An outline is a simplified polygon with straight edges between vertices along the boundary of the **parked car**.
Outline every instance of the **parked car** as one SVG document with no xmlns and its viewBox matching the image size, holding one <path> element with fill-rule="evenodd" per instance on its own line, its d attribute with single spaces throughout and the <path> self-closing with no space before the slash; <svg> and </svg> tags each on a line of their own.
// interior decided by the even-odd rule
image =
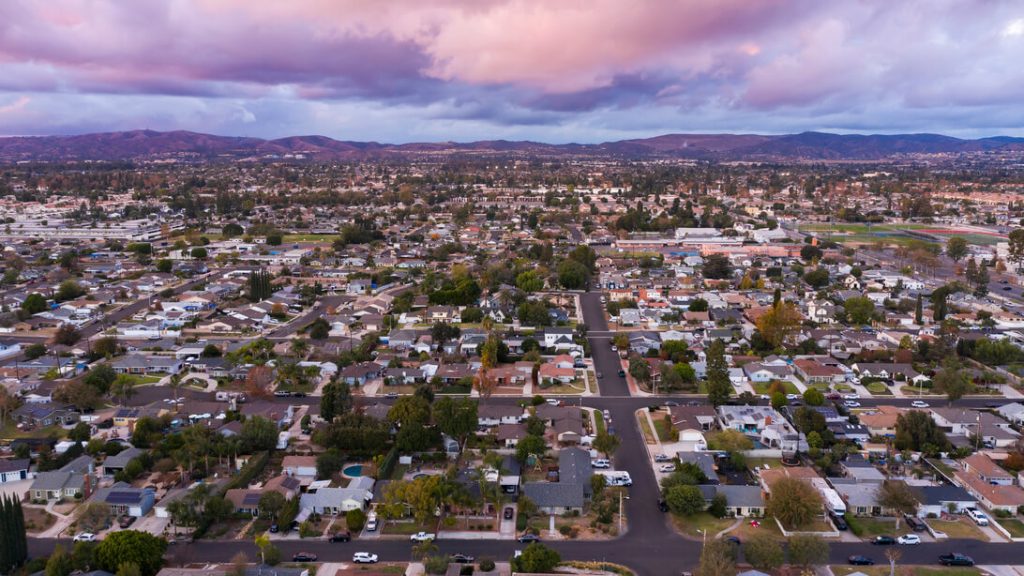
<svg viewBox="0 0 1024 576">
<path fill-rule="evenodd" d="M 670 457 L 664 454 L 658 454 L 654 456 L 654 461 L 659 463 L 668 462 L 672 460 Z"/>
<path fill-rule="evenodd" d="M 669 508 L 665 499 L 659 499 L 658 502 L 658 507 L 661 512 L 664 513 L 669 511 Z"/>
<path fill-rule="evenodd" d="M 872 540 L 872 544 L 877 545 L 892 545 L 896 544 L 896 539 L 890 536 L 881 535 L 876 537 Z"/>
<path fill-rule="evenodd" d="M 940 555 L 939 560 L 942 565 L 949 566 L 974 566 L 975 564 L 974 560 L 969 556 L 958 553 L 950 553 L 948 554 Z"/>
<path fill-rule="evenodd" d="M 399 394 L 395 392 L 388 392 L 385 396 L 386 399 L 397 399 L 399 396 Z"/>
<path fill-rule="evenodd" d="M 96 541 L 96 536 L 92 533 L 85 532 L 77 534 L 73 537 L 73 542 L 92 542 Z"/>
<path fill-rule="evenodd" d="M 919 518 L 915 516 L 907 514 L 903 517 L 912 530 L 916 532 L 922 532 L 927 530 L 926 524 Z"/>
<path fill-rule="evenodd" d="M 663 406 L 668 407 L 676 407 L 680 404 L 676 401 L 670 400 L 663 403 Z"/>
<path fill-rule="evenodd" d="M 989 526 L 989 520 L 987 516 L 982 512 L 974 508 L 968 508 L 966 511 L 967 515 L 979 526 Z"/>
<path fill-rule="evenodd" d="M 504 509 L 504 513 L 503 515 L 504 519 L 509 520 L 513 519 L 515 512 L 513 508 L 511 507 L 507 507 Z"/>
<path fill-rule="evenodd" d="M 372 532 L 377 530 L 378 526 L 378 522 L 376 517 L 370 517 L 367 522 L 365 526 L 365 530 Z"/>
<path fill-rule="evenodd" d="M 546 403 L 553 406 L 559 406 L 561 405 L 561 401 L 559 399 L 551 398 L 546 400 Z"/>
<path fill-rule="evenodd" d="M 436 538 L 436 534 L 423 532 L 422 531 L 417 533 L 410 536 L 410 541 L 417 542 L 431 541 Z"/>
<path fill-rule="evenodd" d="M 518 538 L 518 542 L 522 543 L 526 543 L 539 542 L 541 537 L 531 533 L 527 533 L 522 535 Z"/>
<path fill-rule="evenodd" d="M 920 400 L 916 400 L 911 403 L 911 407 L 918 408 L 928 408 L 930 405 L 926 402 Z"/>
<path fill-rule="evenodd" d="M 306 552 L 300 552 L 293 555 L 293 562 L 315 562 L 317 559 L 317 555 L 312 553 Z"/>
<path fill-rule="evenodd" d="M 837 530 L 844 531 L 848 529 L 848 525 L 843 516 L 836 514 L 832 512 L 828 512 L 830 517 Z"/>
<path fill-rule="evenodd" d="M 857 408 L 861 407 L 861 403 L 854 401 L 848 400 L 844 402 L 844 406 L 848 408 Z"/>
<path fill-rule="evenodd" d="M 596 378 L 601 379 L 603 379 L 603 373 L 599 371 L 597 371 L 596 374 Z"/>
<path fill-rule="evenodd" d="M 349 542 L 351 539 L 351 534 L 348 530 L 344 532 L 339 532 L 332 535 L 329 540 L 333 543 L 336 542 Z"/>
<path fill-rule="evenodd" d="M 859 394 L 855 393 L 848 393 L 843 395 L 843 399 L 846 400 L 859 400 L 860 398 Z"/>
<path fill-rule="evenodd" d="M 853 565 L 857 565 L 866 566 L 873 565 L 876 563 L 871 558 L 861 555 L 853 555 L 848 558 L 849 564 Z"/>
<path fill-rule="evenodd" d="M 451 562 L 466 564 L 474 562 L 475 558 L 473 556 L 457 553 L 449 556 Z"/>
<path fill-rule="evenodd" d="M 592 468 L 603 469 L 609 469 L 611 466 L 609 459 L 596 459 L 591 461 Z"/>
<path fill-rule="evenodd" d="M 621 377 L 625 377 L 626 374 L 625 371 L 620 369 L 617 373 L 618 376 Z"/>
<path fill-rule="evenodd" d="M 280 530 L 279 525 L 276 523 L 272 523 L 269 528 L 269 532 L 272 533 L 278 533 Z"/>
<path fill-rule="evenodd" d="M 897 543 L 901 545 L 912 545 L 921 544 L 921 539 L 919 535 L 913 534 L 907 534 L 901 536 L 897 538 Z"/>
<path fill-rule="evenodd" d="M 352 562 L 357 563 L 374 563 L 378 562 L 378 555 L 365 552 L 358 552 L 354 554 Z"/>
<path fill-rule="evenodd" d="M 659 467 L 659 471 L 663 473 L 669 473 L 674 472 L 676 468 L 674 464 L 663 464 L 663 465 Z"/>
</svg>

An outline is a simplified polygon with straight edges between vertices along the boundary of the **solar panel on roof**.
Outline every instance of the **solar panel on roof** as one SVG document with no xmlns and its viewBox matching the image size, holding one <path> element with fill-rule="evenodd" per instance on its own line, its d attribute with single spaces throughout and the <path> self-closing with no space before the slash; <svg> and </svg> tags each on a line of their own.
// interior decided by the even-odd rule
<svg viewBox="0 0 1024 576">
<path fill-rule="evenodd" d="M 140 496 L 137 492 L 114 491 L 109 493 L 106 499 L 107 502 L 113 504 L 130 504 L 138 502 L 140 500 Z"/>
<path fill-rule="evenodd" d="M 260 493 L 250 493 L 246 494 L 243 500 L 243 504 L 248 505 L 257 505 L 260 499 Z"/>
</svg>

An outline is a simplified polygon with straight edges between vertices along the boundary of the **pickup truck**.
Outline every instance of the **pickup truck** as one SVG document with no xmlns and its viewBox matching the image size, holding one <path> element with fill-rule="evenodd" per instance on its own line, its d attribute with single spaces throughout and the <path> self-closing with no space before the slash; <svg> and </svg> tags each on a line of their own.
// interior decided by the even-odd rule
<svg viewBox="0 0 1024 576">
<path fill-rule="evenodd" d="M 974 508 L 968 508 L 966 511 L 967 515 L 979 526 L 989 526 L 989 521 L 986 515 L 982 512 Z"/>
<path fill-rule="evenodd" d="M 958 553 L 950 553 L 950 554 L 939 555 L 939 560 L 942 565 L 949 566 L 974 566 L 975 564 L 974 560 L 969 556 Z"/>
<path fill-rule="evenodd" d="M 419 532 L 410 536 L 410 541 L 417 542 L 431 541 L 436 538 L 436 534 L 423 532 Z"/>
</svg>

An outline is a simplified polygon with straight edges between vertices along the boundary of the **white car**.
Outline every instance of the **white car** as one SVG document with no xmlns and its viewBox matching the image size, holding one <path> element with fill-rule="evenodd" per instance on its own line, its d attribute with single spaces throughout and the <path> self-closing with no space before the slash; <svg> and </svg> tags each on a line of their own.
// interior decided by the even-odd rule
<svg viewBox="0 0 1024 576">
<path fill-rule="evenodd" d="M 911 403 L 911 407 L 918 408 L 928 408 L 929 404 L 926 402 L 920 400 L 916 400 Z"/>
<path fill-rule="evenodd" d="M 674 464 L 665 464 L 659 467 L 659 471 L 665 473 L 669 473 L 674 472 L 676 468 Z"/>
<path fill-rule="evenodd" d="M 378 555 L 366 552 L 358 552 L 353 555 L 353 563 L 374 563 L 378 562 Z"/>
<path fill-rule="evenodd" d="M 668 462 L 672 460 L 670 457 L 664 454 L 658 454 L 654 456 L 654 461 L 659 463 Z"/>
<path fill-rule="evenodd" d="M 844 394 L 843 397 L 846 400 L 859 400 L 860 398 L 859 394 L 855 393 L 851 393 L 847 394 Z"/>
<path fill-rule="evenodd" d="M 596 459 L 591 461 L 592 467 L 598 469 L 608 469 L 611 465 L 609 459 Z"/>
<path fill-rule="evenodd" d="M 410 541 L 417 542 L 431 541 L 436 538 L 436 534 L 423 532 L 419 532 L 410 536 Z"/>
<path fill-rule="evenodd" d="M 844 406 L 848 408 L 856 408 L 861 407 L 861 404 L 858 402 L 850 400 L 848 400 L 844 402 Z"/>
<path fill-rule="evenodd" d="M 73 542 L 92 542 L 96 541 L 96 536 L 92 533 L 85 532 L 77 534 L 73 537 Z"/>
<path fill-rule="evenodd" d="M 791 401 L 794 400 L 800 399 L 802 397 L 798 394 L 786 394 L 786 399 Z"/>
<path fill-rule="evenodd" d="M 979 526 L 989 526 L 989 521 L 986 515 L 982 512 L 976 509 L 972 508 L 968 508 L 966 511 L 967 515 Z"/>
<path fill-rule="evenodd" d="M 897 537 L 897 543 L 901 545 L 915 545 L 921 543 L 921 539 L 918 535 L 914 534 L 908 534 Z"/>
</svg>

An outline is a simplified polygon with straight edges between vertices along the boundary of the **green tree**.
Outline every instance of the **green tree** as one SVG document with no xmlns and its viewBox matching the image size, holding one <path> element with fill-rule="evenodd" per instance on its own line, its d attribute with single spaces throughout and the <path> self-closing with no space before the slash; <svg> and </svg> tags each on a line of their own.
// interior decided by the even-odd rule
<svg viewBox="0 0 1024 576">
<path fill-rule="evenodd" d="M 119 566 L 115 576 L 142 576 L 140 568 L 135 564 L 131 562 L 125 562 Z"/>
<path fill-rule="evenodd" d="M 36 359 L 43 356 L 47 353 L 47 348 L 44 344 L 40 343 L 34 343 L 25 348 L 25 355 L 27 359 L 32 360 Z"/>
<path fill-rule="evenodd" d="M 320 403 L 320 414 L 321 418 L 329 422 L 339 415 L 348 413 L 351 409 L 353 405 L 350 386 L 344 381 L 326 383 L 323 388 Z"/>
<path fill-rule="evenodd" d="M 1018 228 L 1010 232 L 1008 239 L 1008 254 L 1007 259 L 1013 266 L 1016 271 L 1020 272 L 1022 263 L 1024 263 L 1024 229 Z"/>
<path fill-rule="evenodd" d="M 621 440 L 618 436 L 610 434 L 605 430 L 600 430 L 593 441 L 592 447 L 596 450 L 604 454 L 606 457 L 610 457 L 618 448 L 620 446 Z"/>
<path fill-rule="evenodd" d="M 704 258 L 704 262 L 702 266 L 702 273 L 705 279 L 728 279 L 732 274 L 732 266 L 728 257 L 724 254 L 715 253 L 711 254 Z"/>
<path fill-rule="evenodd" d="M 27 542 L 24 517 L 21 502 L 16 498 L 5 495 L 0 496 L 0 532 L 2 544 L 0 548 L 0 573 L 9 574 L 16 568 L 24 564 L 28 556 Z"/>
<path fill-rule="evenodd" d="M 21 309 L 28 314 L 34 314 L 45 311 L 48 307 L 47 301 L 45 297 L 38 293 L 30 293 L 21 304 Z"/>
<path fill-rule="evenodd" d="M 968 244 L 965 238 L 961 236 L 952 236 L 947 240 L 946 249 L 947 255 L 956 262 L 958 262 L 964 258 L 968 252 Z"/>
<path fill-rule="evenodd" d="M 554 568 L 561 562 L 561 558 L 558 552 L 538 542 L 534 542 L 529 544 L 518 557 L 511 558 L 512 571 L 524 573 L 543 574 L 551 573 Z"/>
<path fill-rule="evenodd" d="M 732 388 L 725 356 L 725 344 L 717 338 L 710 345 L 707 350 L 708 401 L 715 407 L 725 404 L 732 392 Z"/>
<path fill-rule="evenodd" d="M 798 567 L 804 570 L 809 570 L 813 565 L 827 564 L 829 557 L 830 547 L 828 542 L 820 537 L 812 535 L 796 535 L 789 538 L 788 543 L 789 561 L 791 565 Z"/>
<path fill-rule="evenodd" d="M 690 485 L 678 484 L 669 487 L 665 492 L 664 496 L 666 503 L 671 511 L 675 514 L 682 515 L 691 515 L 705 510 L 705 501 L 702 493 L 697 486 Z"/>
<path fill-rule="evenodd" d="M 884 480 L 879 489 L 877 499 L 879 506 L 897 511 L 895 530 L 899 530 L 900 519 L 901 515 L 915 514 L 921 502 L 921 498 L 918 492 L 902 480 Z"/>
<path fill-rule="evenodd" d="M 933 383 L 934 389 L 939 392 L 946 394 L 950 405 L 960 399 L 966 394 L 969 394 L 973 389 L 973 385 L 967 373 L 962 368 L 957 359 L 953 355 L 944 361 L 942 367 L 934 376 Z"/>
<path fill-rule="evenodd" d="M 75 299 L 85 294 L 85 290 L 74 279 L 69 279 L 64 281 L 59 285 L 58 289 L 54 295 L 54 299 L 59 302 L 61 302 Z"/>
<path fill-rule="evenodd" d="M 464 441 L 469 435 L 475 431 L 478 423 L 478 408 L 476 402 L 468 398 L 456 399 L 448 395 L 436 400 L 432 406 L 433 420 L 441 432 L 459 440 Z"/>
<path fill-rule="evenodd" d="M 110 386 L 110 390 L 112 394 L 119 398 L 122 405 L 134 395 L 137 382 L 131 375 L 125 374 L 119 374 Z"/>
<path fill-rule="evenodd" d="M 937 451 L 944 450 L 949 446 L 949 442 L 944 432 L 925 411 L 912 410 L 906 413 L 897 416 L 895 437 L 894 444 L 897 450 L 926 451 Z"/>
<path fill-rule="evenodd" d="M 521 463 L 525 463 L 530 455 L 536 455 L 539 457 L 543 457 L 547 450 L 547 444 L 543 437 L 532 435 L 527 435 L 520 440 L 516 446 L 516 452 L 517 458 Z"/>
<path fill-rule="evenodd" d="M 785 560 L 785 551 L 774 537 L 764 533 L 759 533 L 747 539 L 743 544 L 745 558 L 755 569 L 767 572 L 772 572 L 781 567 Z"/>
<path fill-rule="evenodd" d="M 424 426 L 429 423 L 431 412 L 429 403 L 421 397 L 415 396 L 403 396 L 396 401 L 391 407 L 388 412 L 387 417 L 390 422 L 397 423 L 400 427 L 411 426 Z"/>
<path fill-rule="evenodd" d="M 148 533 L 134 530 L 123 530 L 109 533 L 97 546 L 95 556 L 99 568 L 112 572 L 116 572 L 122 564 L 129 563 L 135 564 L 139 569 L 142 576 L 153 576 L 161 569 L 163 562 L 163 557 L 167 544 L 166 540 L 152 535 Z"/>
<path fill-rule="evenodd" d="M 285 497 L 280 493 L 276 491 L 264 491 L 259 499 L 259 509 L 262 516 L 273 519 L 276 519 L 279 513 L 284 509 L 286 502 Z"/>
<path fill-rule="evenodd" d="M 800 529 L 809 525 L 815 517 L 822 513 L 822 500 L 818 492 L 807 482 L 801 479 L 785 477 L 778 480 L 771 486 L 771 494 L 766 511 L 768 515 L 777 518 L 788 529 Z"/>
<path fill-rule="evenodd" d="M 718 539 L 713 539 L 702 548 L 698 567 L 696 572 L 697 576 L 718 576 L 735 574 L 737 571 L 735 559 L 736 555 L 735 546 L 730 542 Z"/>
<path fill-rule="evenodd" d="M 589 282 L 589 272 L 585 265 L 572 259 L 568 259 L 561 262 L 558 267 L 558 280 L 561 286 L 568 290 L 576 290 L 585 289 Z"/>
<path fill-rule="evenodd" d="M 161 259 L 156 261 L 155 268 L 157 272 L 167 274 L 173 272 L 173 261 L 169 259 Z"/>
<path fill-rule="evenodd" d="M 45 576 L 68 576 L 74 568 L 72 559 L 66 552 L 63 545 L 57 544 L 47 561 L 45 567 Z"/>
<path fill-rule="evenodd" d="M 813 288 L 818 289 L 822 288 L 828 285 L 830 281 L 830 276 L 828 270 L 825 268 L 816 268 L 816 269 L 805 274 L 803 278 L 805 282 Z"/>
<path fill-rule="evenodd" d="M 309 335 L 312 340 L 324 340 L 329 337 L 330 327 L 329 323 L 323 318 L 318 318 L 312 322 L 309 327 Z"/>
<path fill-rule="evenodd" d="M 823 393 L 816 388 L 810 387 L 805 390 L 803 397 L 804 402 L 809 406 L 820 406 L 824 404 L 825 398 Z"/>
<path fill-rule="evenodd" d="M 862 296 L 858 296 L 847 299 L 843 304 L 848 319 L 851 324 L 860 325 L 869 324 L 874 314 L 875 308 L 874 303 L 871 299 Z"/>
<path fill-rule="evenodd" d="M 278 434 L 278 429 L 274 422 L 266 418 L 258 416 L 254 416 L 244 421 L 239 435 L 240 443 L 246 450 L 255 451 L 270 450 L 276 446 Z"/>
</svg>

